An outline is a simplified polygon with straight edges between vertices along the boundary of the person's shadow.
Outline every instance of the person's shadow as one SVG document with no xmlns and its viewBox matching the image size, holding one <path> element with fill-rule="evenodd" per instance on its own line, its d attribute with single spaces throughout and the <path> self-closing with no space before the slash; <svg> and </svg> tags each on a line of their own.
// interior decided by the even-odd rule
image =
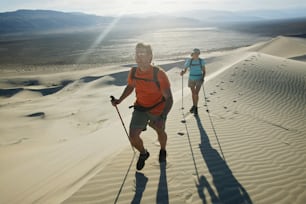
<svg viewBox="0 0 306 204">
<path fill-rule="evenodd" d="M 135 194 L 133 200 L 132 199 L 131 204 L 137 204 L 141 203 L 142 196 L 144 191 L 146 187 L 147 181 L 148 183 L 148 179 L 143 173 L 137 172 L 135 173 L 136 185 Z"/>
<path fill-rule="evenodd" d="M 156 199 L 156 203 L 159 204 L 168 204 L 169 202 L 168 187 L 167 183 L 166 166 L 166 162 L 162 162 L 161 164 L 160 162 L 160 176 L 159 181 L 157 194 Z"/>
<path fill-rule="evenodd" d="M 161 164 L 160 162 L 160 175 L 157 193 L 156 199 L 156 203 L 159 204 L 169 204 L 168 187 L 167 183 L 166 166 L 166 162 L 162 162 Z M 144 191 L 146 187 L 147 181 L 148 183 L 148 179 L 143 173 L 137 172 L 135 173 L 136 187 L 135 192 L 132 202 L 131 200 L 131 204 L 137 204 L 141 203 L 142 196 Z"/>
<path fill-rule="evenodd" d="M 213 183 L 217 191 L 217 195 L 212 189 L 204 176 L 201 176 L 199 179 L 198 192 L 200 197 L 205 199 L 203 191 L 205 187 L 206 187 L 210 195 L 212 203 L 237 204 L 251 204 L 252 202 L 247 192 L 244 188 L 238 181 L 232 173 L 231 170 L 224 159 L 220 155 L 211 145 L 208 137 L 205 131 L 200 119 L 197 115 L 196 119 L 198 127 L 200 132 L 201 138 L 201 143 L 199 146 L 201 152 L 204 160 L 207 166 L 209 171 L 213 178 Z M 203 203 L 206 203 L 206 200 L 203 200 Z"/>
</svg>

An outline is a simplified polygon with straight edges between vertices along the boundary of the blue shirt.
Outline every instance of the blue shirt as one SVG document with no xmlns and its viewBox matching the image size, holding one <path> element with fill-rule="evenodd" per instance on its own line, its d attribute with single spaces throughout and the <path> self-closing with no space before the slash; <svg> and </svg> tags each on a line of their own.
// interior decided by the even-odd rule
<svg viewBox="0 0 306 204">
<path fill-rule="evenodd" d="M 184 68 L 189 68 L 189 79 L 192 80 L 199 80 L 203 78 L 203 73 L 202 68 L 206 64 L 204 59 L 198 58 L 200 59 L 195 60 L 194 58 L 191 63 L 191 58 L 190 58 L 186 60 L 184 66 L 186 67 Z M 201 59 L 201 63 L 200 61 Z M 202 67 L 201 66 L 202 64 Z"/>
</svg>

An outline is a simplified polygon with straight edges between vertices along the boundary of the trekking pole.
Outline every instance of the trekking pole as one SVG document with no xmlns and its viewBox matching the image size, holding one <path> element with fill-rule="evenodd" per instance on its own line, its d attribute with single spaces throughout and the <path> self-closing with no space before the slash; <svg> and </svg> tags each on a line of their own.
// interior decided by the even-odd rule
<svg viewBox="0 0 306 204">
<path fill-rule="evenodd" d="M 116 109 L 122 124 L 124 128 L 126 134 L 130 142 L 130 137 L 127 130 L 122 118 L 118 108 L 116 104 L 115 107 Z M 114 96 L 110 96 L 111 100 L 112 103 L 115 99 L 115 97 Z M 133 147 L 131 143 L 130 144 L 132 149 L 135 154 L 135 149 Z"/>
<path fill-rule="evenodd" d="M 184 105 L 183 100 L 184 96 L 183 91 L 184 87 L 183 86 L 183 74 L 182 77 L 182 89 L 181 87 L 182 91 L 182 99 L 181 97 L 182 103 L 181 107 L 183 119 L 182 118 L 181 123 L 186 123 L 185 117 L 184 114 L 184 110 L 183 112 L 184 108 Z"/>
<path fill-rule="evenodd" d="M 202 85 L 204 100 L 204 106 L 206 106 L 206 111 L 209 112 L 207 104 L 205 91 L 204 86 L 204 81 Z"/>
<path fill-rule="evenodd" d="M 183 74 L 182 77 L 182 105 L 181 109 L 183 110 L 184 108 L 183 97 L 184 99 L 183 88 L 184 90 L 183 81 Z"/>
<path fill-rule="evenodd" d="M 203 82 L 202 89 L 203 87 L 204 100 L 206 108 L 206 110 L 208 114 L 212 128 L 216 137 L 217 142 L 219 146 L 219 148 L 221 152 L 222 156 L 224 160 L 224 162 L 225 160 L 226 162 L 225 157 L 222 150 L 221 144 L 220 144 L 218 136 L 216 132 L 215 127 L 211 118 L 210 111 L 208 107 L 206 96 L 204 87 L 204 83 Z"/>
</svg>

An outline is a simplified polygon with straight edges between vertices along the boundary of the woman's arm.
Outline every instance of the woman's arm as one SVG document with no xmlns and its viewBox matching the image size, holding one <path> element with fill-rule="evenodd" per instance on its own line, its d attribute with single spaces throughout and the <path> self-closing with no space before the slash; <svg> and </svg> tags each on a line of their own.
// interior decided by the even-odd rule
<svg viewBox="0 0 306 204">
<path fill-rule="evenodd" d="M 202 67 L 202 78 L 203 82 L 206 74 L 206 66 L 204 64 Z"/>
</svg>

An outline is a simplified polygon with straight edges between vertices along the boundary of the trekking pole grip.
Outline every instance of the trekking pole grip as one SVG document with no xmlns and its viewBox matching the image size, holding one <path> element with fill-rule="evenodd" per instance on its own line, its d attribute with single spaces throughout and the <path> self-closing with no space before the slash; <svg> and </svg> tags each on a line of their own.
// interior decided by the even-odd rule
<svg viewBox="0 0 306 204">
<path fill-rule="evenodd" d="M 110 97 L 112 102 L 113 101 L 115 100 L 115 97 L 111 95 Z"/>
</svg>

